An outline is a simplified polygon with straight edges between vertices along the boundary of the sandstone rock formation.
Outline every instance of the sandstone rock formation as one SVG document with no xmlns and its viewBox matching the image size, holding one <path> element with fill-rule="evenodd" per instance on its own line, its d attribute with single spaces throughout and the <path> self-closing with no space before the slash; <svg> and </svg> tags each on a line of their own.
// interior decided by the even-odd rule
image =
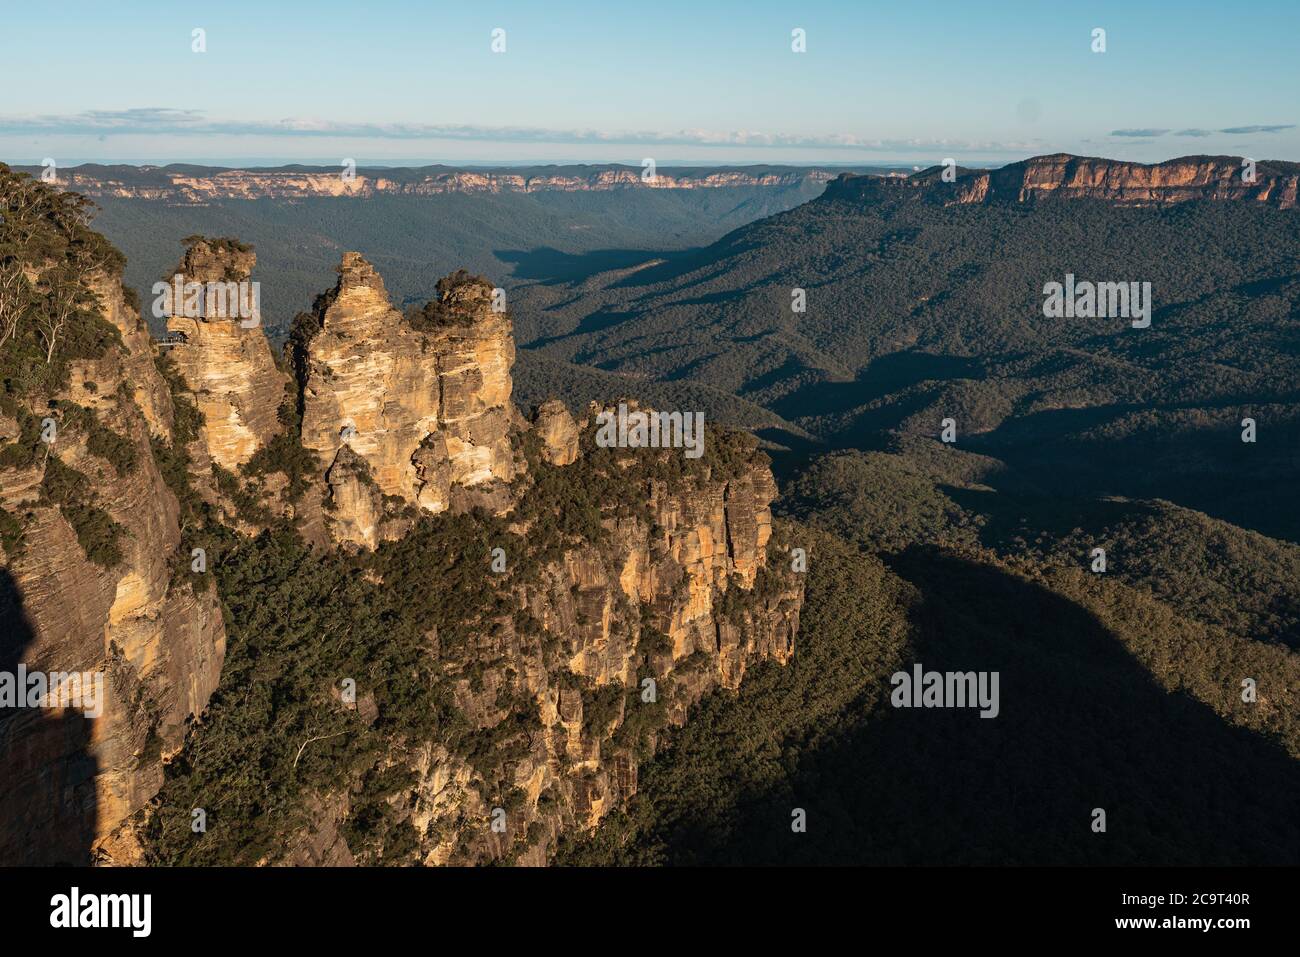
<svg viewBox="0 0 1300 957">
<path fill-rule="evenodd" d="M 827 186 L 826 197 L 865 200 L 893 197 L 916 198 L 945 205 L 998 202 L 1033 202 L 1057 199 L 1093 198 L 1121 205 L 1160 206 L 1195 200 L 1234 200 L 1259 203 L 1283 209 L 1297 208 L 1300 164 L 1276 161 L 1259 161 L 1251 171 L 1240 157 L 1187 156 L 1155 164 L 1146 164 L 1052 153 L 991 170 L 957 169 L 954 182 L 943 181 L 943 167 L 933 167 L 906 178 L 843 174 Z"/>
<path fill-rule="evenodd" d="M 276 414 L 283 399 L 286 377 L 277 369 L 259 318 L 240 314 L 232 294 L 219 299 L 207 284 L 249 283 L 256 258 L 251 249 L 232 242 L 199 239 L 188 246 L 172 282 L 205 284 L 198 316 L 186 315 L 183 297 L 173 296 L 167 316 L 167 332 L 185 337 L 169 348 L 170 356 L 202 414 L 205 425 L 203 452 L 217 465 L 234 472 L 282 429 Z M 247 306 L 250 300 L 245 291 L 241 304 Z"/>
<path fill-rule="evenodd" d="M 695 458 L 676 448 L 600 448 L 589 416 L 580 427 L 560 402 L 544 403 L 530 426 L 512 405 L 512 326 L 489 281 L 459 271 L 437 283 L 437 299 L 405 315 L 392 308 L 378 274 L 358 253 L 347 253 L 336 286 L 296 325 L 291 344 L 294 378 L 278 371 L 261 330 L 203 294 L 198 316 L 173 296 L 167 328 L 185 339 L 154 345 L 112 269 L 86 279 L 102 318 L 84 317 L 83 341 L 66 362 L 66 376 L 32 374 L 26 392 L 0 391 L 0 623 L 0 669 L 102 673 L 102 714 L 32 707 L 0 711 L 0 863 L 137 863 L 165 802 L 162 762 L 184 746 L 187 719 L 203 712 L 220 679 L 226 640 L 217 577 L 189 563 L 194 530 L 227 544 L 277 523 L 259 543 L 293 538 L 288 518 L 314 547 L 360 552 L 341 557 L 368 587 L 384 588 L 383 555 L 363 552 L 404 534 L 422 517 L 483 507 L 473 518 L 430 517 L 419 530 L 449 522 L 452 565 L 468 568 L 487 533 L 511 542 L 510 568 L 452 606 L 465 634 L 445 641 L 420 618 L 407 623 L 416 669 L 437 691 L 425 702 L 413 687 L 406 702 L 438 716 L 433 733 L 418 722 L 383 726 L 375 696 L 355 703 L 360 722 L 380 736 L 366 766 L 342 768 L 301 797 L 308 825 L 286 824 L 257 863 L 368 863 L 378 852 L 373 841 L 348 841 L 364 792 L 354 774 L 395 772 L 411 785 L 382 800 L 415 844 L 404 853 L 423 863 L 546 862 L 562 830 L 592 826 L 636 791 L 638 764 L 706 691 L 737 686 L 755 660 L 790 660 L 802 602 L 802 580 L 770 560 L 775 482 L 751 438 L 711 435 Z M 193 239 L 178 270 L 184 282 L 249 282 L 253 252 L 235 241 Z M 53 420 L 58 437 L 41 440 L 43 420 Z M 501 803 L 502 829 L 483 827 Z"/>
<path fill-rule="evenodd" d="M 164 481 L 152 453 L 150 438 L 170 442 L 173 416 L 169 388 L 154 366 L 147 328 L 125 299 L 118 276 L 98 272 L 87 279 L 103 317 L 117 329 L 122 345 L 110 345 L 101 357 L 71 362 L 67 385 L 51 395 L 28 394 L 15 403 L 10 420 L 56 420 L 56 438 L 46 446 L 20 430 L 1 430 L 0 507 L 21 524 L 21 540 L 0 547 L 0 672 L 84 672 L 103 676 L 102 713 L 94 717 L 77 708 L 0 708 L 0 863 L 130 863 L 139 852 L 127 819 L 152 797 L 162 781 L 162 758 L 181 746 L 186 718 L 201 711 L 217 684 L 225 650 L 225 633 L 215 589 L 178 571 L 178 501 Z M 117 530 L 113 547 L 104 543 L 114 525 Z"/>
<path fill-rule="evenodd" d="M 455 503 L 501 505 L 501 486 L 515 476 L 514 456 L 509 437 L 512 418 L 510 370 L 516 354 L 508 317 L 491 308 L 492 286 L 466 275 L 439 281 L 439 296 L 414 323 L 391 306 L 380 275 L 357 253 L 346 253 L 340 266 L 338 284 L 319 304 L 313 327 L 298 341 L 296 361 L 302 389 L 302 443 L 331 471 L 345 447 L 364 465 L 379 495 L 435 514 Z M 381 514 L 351 514 L 351 507 L 362 501 L 331 477 L 330 491 L 344 496 L 326 502 L 332 533 L 337 539 L 372 548 L 381 538 L 400 534 L 400 524 L 384 531 Z M 343 466 L 348 475 L 356 474 L 355 463 Z"/>
<path fill-rule="evenodd" d="M 415 786 L 399 810 L 418 836 L 418 859 L 429 865 L 504 862 L 545 865 L 561 832 L 593 826 L 636 792 L 639 762 L 656 745 L 659 727 L 683 723 L 690 706 L 713 687 L 737 688 L 749 666 L 766 658 L 785 664 L 793 653 L 803 595 L 802 579 L 768 558 L 775 484 L 765 459 L 756 456 L 725 473 L 717 465 L 668 481 L 654 475 L 678 450 L 589 450 L 563 469 L 570 481 L 590 483 L 611 472 L 633 475 L 627 497 L 647 505 L 641 516 L 619 516 L 613 505 L 602 522 L 608 538 L 575 542 L 531 577 L 508 588 L 514 613 L 499 616 L 463 647 L 437 647 L 438 664 L 452 679 L 457 707 L 485 740 L 522 726 L 507 763 L 485 769 L 480 758 L 433 741 L 405 751 L 387 765 L 415 775 Z M 288 849 L 290 860 L 316 860 L 340 845 L 338 826 L 348 813 L 338 809 Z M 526 539 L 543 516 L 518 515 Z M 322 804 L 336 808 L 346 793 L 323 797 Z M 487 826 L 499 814 L 500 830 Z"/>
<path fill-rule="evenodd" d="M 579 430 L 563 401 L 552 399 L 539 406 L 535 413 L 532 425 L 541 440 L 543 458 L 552 465 L 562 466 L 570 464 L 577 459 L 579 448 Z"/>
<path fill-rule="evenodd" d="M 638 760 L 657 738 L 627 710 L 633 701 L 658 710 L 667 724 L 684 722 L 689 706 L 713 687 L 737 688 L 749 664 L 766 657 L 784 663 L 792 654 L 803 590 L 798 575 L 782 574 L 767 561 L 776 486 L 765 458 L 737 451 L 716 460 L 683 461 L 681 449 L 596 449 L 590 412 L 581 429 L 559 400 L 542 404 L 529 427 L 512 407 L 510 371 L 515 349 L 508 315 L 493 309 L 490 283 L 460 272 L 437 283 L 438 299 L 404 316 L 390 305 L 380 276 L 359 254 L 347 253 L 339 267 L 339 282 L 294 335 L 294 360 L 302 392 L 302 442 L 321 462 L 325 523 L 334 542 L 370 549 L 409 530 L 412 510 L 435 514 L 483 503 L 531 541 L 556 517 L 526 511 L 533 480 L 515 451 L 520 430 L 533 429 L 542 468 L 564 468 L 564 479 L 578 484 L 623 482 L 616 500 L 602 502 L 601 526 L 568 543 L 532 576 L 508 586 L 510 613 L 462 647 L 445 647 L 430 635 L 439 667 L 454 682 L 456 707 L 488 739 L 522 723 L 538 728 L 506 770 L 487 771 L 467 752 L 429 741 L 405 753 L 394 769 L 417 776 L 405 822 L 419 835 L 420 860 L 430 864 L 496 861 L 543 863 L 564 828 L 592 826 L 635 791 Z M 348 817 L 350 794 L 344 789 L 311 799 L 330 811 L 286 849 L 286 861 L 350 861 L 359 848 L 348 849 L 338 829 Z M 504 832 L 487 830 L 482 825 L 506 791 L 513 795 Z M 590 460 L 582 452 L 584 428 Z"/>
</svg>

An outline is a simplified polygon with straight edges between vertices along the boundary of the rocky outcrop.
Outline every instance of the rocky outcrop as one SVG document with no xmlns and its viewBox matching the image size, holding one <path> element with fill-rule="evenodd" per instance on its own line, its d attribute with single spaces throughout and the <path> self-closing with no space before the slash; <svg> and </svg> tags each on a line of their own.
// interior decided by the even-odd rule
<svg viewBox="0 0 1300 957">
<path fill-rule="evenodd" d="M 521 550 L 504 556 L 499 591 L 466 637 L 444 643 L 435 630 L 426 636 L 433 669 L 450 693 L 460 733 L 389 741 L 370 777 L 393 774 L 412 783 L 385 800 L 384 817 L 414 844 L 400 859 L 428 864 L 547 863 L 562 833 L 594 826 L 636 792 L 639 764 L 654 750 L 665 728 L 685 722 L 690 706 L 714 688 L 737 688 L 755 661 L 791 659 L 803 596 L 802 578 L 775 560 L 771 506 L 777 490 L 767 461 L 746 436 L 710 433 L 698 458 L 676 448 L 602 448 L 592 407 L 579 427 L 561 401 L 545 402 L 525 424 L 512 407 L 510 372 L 515 350 L 508 316 L 493 309 L 491 285 L 461 272 L 438 282 L 438 299 L 404 316 L 391 307 L 378 273 L 358 253 L 345 254 L 337 283 L 293 333 L 294 360 L 302 390 L 302 443 L 323 464 L 318 480 L 329 537 L 343 547 L 369 549 L 404 534 L 420 511 L 433 514 L 487 503 Z M 344 777 L 336 788 L 308 795 L 314 825 L 285 836 L 283 852 L 260 863 L 373 863 L 386 849 L 374 837 L 349 848 L 347 833 L 365 789 Z M 565 487 L 604 490 L 598 501 L 573 505 L 589 524 L 567 525 L 551 499 Z"/>
<path fill-rule="evenodd" d="M 428 865 L 489 863 L 546 864 L 560 834 L 590 828 L 636 793 L 638 766 L 655 748 L 664 728 L 684 722 L 690 707 L 712 688 L 738 688 L 748 668 L 765 659 L 785 663 L 792 657 L 803 596 L 801 576 L 788 570 L 772 537 L 771 503 L 777 491 L 766 458 L 733 444 L 727 469 L 712 463 L 670 479 L 669 461 L 679 450 L 592 448 L 590 425 L 582 454 L 563 469 L 564 481 L 604 485 L 617 475 L 619 497 L 604 508 L 603 535 L 572 543 L 534 572 L 506 586 L 508 613 L 495 616 L 462 645 L 448 646 L 430 636 L 439 671 L 449 677 L 458 712 L 474 729 L 460 746 L 436 740 L 393 747 L 384 768 L 415 776 L 413 786 L 393 800 L 392 810 L 416 836 L 416 859 Z M 316 848 L 337 846 L 344 809 L 292 843 L 288 857 L 301 860 Z M 533 512 L 527 490 L 512 517 L 522 538 L 533 542 L 550 516 Z M 619 514 L 622 502 L 647 503 L 637 515 Z M 319 799 L 331 807 L 347 795 L 336 793 Z"/>
<path fill-rule="evenodd" d="M 158 372 L 154 360 L 154 344 L 147 323 L 137 310 L 126 302 L 123 286 L 116 276 L 98 273 L 91 277 L 91 288 L 100 308 L 101 315 L 117 329 L 124 348 L 119 355 L 124 379 L 135 404 L 143 414 L 152 434 L 163 438 L 171 435 L 174 411 L 169 388 Z M 75 390 L 84 391 L 87 369 L 75 366 L 71 369 Z"/>
<path fill-rule="evenodd" d="M 578 456 L 580 432 L 564 402 L 552 398 L 538 407 L 533 417 L 532 426 L 541 441 L 541 453 L 544 460 L 553 465 L 562 466 L 573 463 Z"/>
<path fill-rule="evenodd" d="M 508 316 L 491 308 L 492 287 L 483 280 L 462 275 L 439 281 L 439 298 L 411 319 L 392 308 L 380 275 L 357 253 L 346 253 L 340 266 L 338 285 L 319 302 L 312 327 L 297 339 L 296 363 L 302 388 L 302 443 L 331 471 L 346 447 L 346 459 L 363 462 L 377 492 L 397 512 L 407 505 L 435 514 L 455 505 L 483 504 L 501 510 L 503 487 L 515 474 L 514 454 L 509 437 L 513 414 L 510 372 L 516 353 Z M 352 495 L 352 478 L 339 485 L 331 478 L 327 511 L 334 538 L 371 548 L 379 538 L 398 536 L 406 526 L 399 521 L 385 526 L 368 513 L 352 515 L 349 508 L 370 498 Z M 352 476 L 356 469 L 346 463 L 343 470 Z"/>
<path fill-rule="evenodd" d="M 497 613 L 464 642 L 445 645 L 432 633 L 428 644 L 460 714 L 475 730 L 462 744 L 441 739 L 394 742 L 379 772 L 413 776 L 415 784 L 389 813 L 417 837 L 417 859 L 427 864 L 488 862 L 545 863 L 563 830 L 592 827 L 635 792 L 638 766 L 666 726 L 683 722 L 691 705 L 714 687 L 736 688 L 756 660 L 790 660 L 802 601 L 802 581 L 768 560 L 776 486 L 766 459 L 738 436 L 709 436 L 715 456 L 685 457 L 682 448 L 598 448 L 593 407 L 579 426 L 561 401 L 545 402 L 525 424 L 511 404 L 512 332 L 508 315 L 493 307 L 493 286 L 463 272 L 440 280 L 435 301 L 404 315 L 391 307 L 380 275 L 357 253 L 346 253 L 339 267 L 339 282 L 293 332 L 294 362 L 301 388 L 302 444 L 320 461 L 324 524 L 335 544 L 367 550 L 406 534 L 416 516 L 482 505 L 504 518 L 529 554 L 502 557 L 532 571 L 504 577 Z M 340 829 L 353 813 L 351 789 L 312 796 L 328 813 L 285 845 L 287 861 L 373 861 L 375 845 L 348 848 Z M 557 483 L 608 490 L 582 534 L 559 533 L 549 502 Z"/>
<path fill-rule="evenodd" d="M 374 548 L 379 542 L 379 527 L 385 515 L 382 494 L 372 477 L 365 460 L 345 444 L 338 451 L 325 476 L 328 487 L 327 501 L 333 528 L 336 539 Z"/>
<path fill-rule="evenodd" d="M 1300 164 L 1277 161 L 1258 161 L 1251 170 L 1240 157 L 1187 156 L 1155 164 L 1145 164 L 1053 153 L 991 170 L 957 169 L 953 182 L 943 181 L 944 167 L 933 167 L 906 178 L 844 174 L 829 184 L 823 197 L 831 200 L 874 201 L 889 199 L 913 199 L 945 205 L 989 203 L 1021 203 L 1086 198 L 1133 206 L 1161 206 L 1196 200 L 1253 202 L 1284 209 L 1296 209 Z"/>
<path fill-rule="evenodd" d="M 286 376 L 277 369 L 258 316 L 249 315 L 256 304 L 251 277 L 256 258 L 252 248 L 230 241 L 200 239 L 190 244 L 172 278 L 168 301 L 158 304 L 166 319 L 169 355 L 204 419 L 201 456 L 232 472 L 247 462 L 282 429 L 277 413 L 283 399 Z M 184 291 L 186 284 L 201 284 L 199 299 L 191 299 Z"/>
<path fill-rule="evenodd" d="M 139 847 L 126 820 L 152 798 L 162 782 L 162 758 L 181 747 L 186 719 L 202 710 L 217 684 L 225 651 L 225 633 L 216 592 L 176 553 L 181 540 L 177 499 L 164 481 L 151 449 L 151 440 L 172 441 L 173 413 L 169 388 L 154 366 L 148 332 L 138 313 L 127 304 L 118 277 L 100 272 L 86 279 L 103 317 L 121 336 L 98 357 L 71 360 L 66 383 L 52 394 L 9 395 L 9 421 L 28 423 L 28 429 L 0 430 L 0 506 L 22 531 L 0 547 L 0 671 L 98 675 L 104 692 L 97 708 L 2 708 L 0 719 L 0 863 L 131 863 Z M 53 442 L 33 444 L 30 422 L 54 421 Z"/>
</svg>

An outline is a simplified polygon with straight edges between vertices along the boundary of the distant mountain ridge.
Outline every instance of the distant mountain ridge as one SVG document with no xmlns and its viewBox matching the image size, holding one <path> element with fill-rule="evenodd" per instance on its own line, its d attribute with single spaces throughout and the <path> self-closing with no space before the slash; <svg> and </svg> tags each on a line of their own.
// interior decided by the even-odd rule
<svg viewBox="0 0 1300 957">
<path fill-rule="evenodd" d="M 787 188 L 804 184 L 826 185 L 827 198 L 887 199 L 904 197 L 912 190 L 916 198 L 945 205 L 1092 198 L 1128 205 L 1164 205 L 1192 200 L 1251 200 L 1282 208 L 1296 208 L 1300 191 L 1300 163 L 1226 156 L 1187 156 L 1150 164 L 1056 152 L 991 169 L 954 167 L 951 180 L 944 180 L 945 166 L 939 164 L 906 176 L 901 167 L 863 165 L 846 171 L 820 165 L 662 166 L 646 179 L 642 167 L 619 164 L 542 165 L 515 167 L 457 167 L 438 164 L 418 167 L 357 167 L 344 177 L 343 167 L 296 165 L 238 168 L 184 164 L 153 166 L 85 164 L 58 170 L 58 184 L 93 197 L 138 198 L 193 206 L 220 199 L 289 199 L 315 197 L 419 196 L 602 191 L 630 189 L 683 190 L 747 187 Z M 39 175 L 42 168 L 14 166 L 16 170 Z"/>
<path fill-rule="evenodd" d="M 87 164 L 58 170 L 58 184 L 93 197 L 139 198 L 198 205 L 217 199 L 286 199 L 314 197 L 365 197 L 383 195 L 430 196 L 434 195 L 601 191 L 638 188 L 657 189 L 711 189 L 733 187 L 791 187 L 806 183 L 821 184 L 834 179 L 838 171 L 824 167 L 770 166 L 694 167 L 661 167 L 644 180 L 642 167 L 617 164 L 482 168 L 462 168 L 440 165 L 417 167 L 362 167 L 351 170 L 345 178 L 343 166 L 292 166 L 244 169 L 173 164 L 164 167 Z M 39 176 L 41 167 L 13 167 Z"/>
<path fill-rule="evenodd" d="M 1033 202 L 1048 199 L 1094 198 L 1122 205 L 1166 205 L 1194 200 L 1249 200 L 1285 209 L 1296 208 L 1300 173 L 1300 163 L 1221 156 L 1189 156 L 1148 164 L 1060 153 L 1035 157 L 992 170 L 934 166 L 905 178 L 842 174 L 829 184 L 824 195 L 831 199 L 879 200 L 904 197 L 911 189 L 919 199 L 944 205 Z M 951 170 L 949 181 L 944 180 L 945 170 Z"/>
<path fill-rule="evenodd" d="M 990 173 L 960 172 L 951 184 L 934 170 L 894 183 L 867 179 L 856 194 L 839 179 L 812 202 L 736 229 L 708 247 L 664 255 L 640 269 L 614 269 L 567 285 L 531 285 L 515 292 L 522 346 L 551 360 L 649 380 L 702 383 L 766 409 L 832 447 L 881 448 L 896 435 L 933 438 L 947 417 L 958 422 L 963 446 L 1010 464 L 1020 480 L 1136 498 L 1162 498 L 1267 535 L 1300 541 L 1296 514 L 1272 506 L 1294 468 L 1299 347 L 1295 319 L 1300 298 L 1295 211 L 1255 197 L 1231 198 L 1222 176 L 1240 162 L 1209 160 L 1151 167 L 1065 158 L 1020 164 Z M 1151 282 L 1154 307 L 1150 330 L 1133 330 L 1126 319 L 1058 320 L 1043 315 L 1043 285 L 1068 275 Z M 1243 419 L 1268 417 L 1270 444 L 1245 445 L 1236 431 Z M 1256 189 L 1293 171 L 1283 164 L 1257 163 Z M 960 190 L 980 181 L 994 186 L 979 199 L 959 203 Z M 1049 202 L 1038 197 L 1074 195 L 1080 202 Z M 1121 448 L 1124 454 L 1106 458 L 1101 448 Z"/>
</svg>

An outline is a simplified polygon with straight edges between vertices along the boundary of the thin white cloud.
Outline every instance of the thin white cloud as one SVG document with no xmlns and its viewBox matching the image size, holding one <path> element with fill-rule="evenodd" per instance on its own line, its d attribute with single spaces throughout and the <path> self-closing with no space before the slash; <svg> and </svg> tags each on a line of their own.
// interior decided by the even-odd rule
<svg viewBox="0 0 1300 957">
<path fill-rule="evenodd" d="M 1177 131 L 1174 136 L 1203 137 L 1219 134 L 1237 135 L 1243 134 L 1273 133 L 1296 128 L 1295 124 L 1274 124 L 1231 127 L 1211 130 L 1192 128 Z M 1155 128 L 1147 129 L 1140 128 L 1111 130 L 1110 137 L 1139 137 L 1144 138 L 1164 136 L 1172 130 Z"/>
<path fill-rule="evenodd" d="M 0 134 L 91 135 L 273 136 L 296 137 L 363 137 L 388 140 L 455 140 L 520 143 L 669 145 L 765 148 L 803 148 L 881 150 L 934 150 L 951 149 L 1018 152 L 1040 148 L 1041 141 L 966 141 L 953 139 L 883 138 L 846 134 L 792 134 L 747 130 L 722 131 L 698 129 L 658 131 L 492 127 L 473 125 L 400 123 L 354 123 L 292 117 L 276 121 L 252 121 L 209 119 L 202 111 L 165 108 L 138 108 L 119 111 L 90 111 L 69 115 L 0 116 Z"/>
<path fill-rule="evenodd" d="M 1271 133 L 1295 128 L 1295 124 L 1281 124 L 1277 125 L 1266 125 L 1246 126 L 1222 129 L 1217 132 L 1227 134 L 1240 134 Z"/>
</svg>

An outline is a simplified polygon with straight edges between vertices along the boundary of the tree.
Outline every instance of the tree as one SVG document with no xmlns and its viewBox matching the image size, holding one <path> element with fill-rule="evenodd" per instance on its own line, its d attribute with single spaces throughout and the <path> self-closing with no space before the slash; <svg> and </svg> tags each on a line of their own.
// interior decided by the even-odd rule
<svg viewBox="0 0 1300 957">
<path fill-rule="evenodd" d="M 94 298 L 84 284 L 85 276 L 79 266 L 72 264 L 55 267 L 42 276 L 42 283 L 45 287 L 43 307 L 37 311 L 37 326 L 46 350 L 46 364 L 50 365 L 60 338 L 70 320 L 88 313 L 94 305 Z"/>
<path fill-rule="evenodd" d="M 30 287 L 20 263 L 15 259 L 0 265 L 0 348 L 17 333 L 20 321 L 32 301 Z"/>
</svg>

